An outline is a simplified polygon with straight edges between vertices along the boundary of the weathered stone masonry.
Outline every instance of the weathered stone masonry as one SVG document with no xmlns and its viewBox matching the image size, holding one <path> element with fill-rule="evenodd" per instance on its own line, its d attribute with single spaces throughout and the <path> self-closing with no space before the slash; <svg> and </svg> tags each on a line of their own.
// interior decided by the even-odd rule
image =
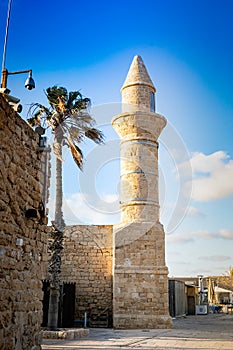
<svg viewBox="0 0 233 350">
<path fill-rule="evenodd" d="M 64 238 L 64 247 L 62 259 L 62 275 L 61 277 L 64 282 L 76 282 L 75 319 L 82 320 L 84 316 L 84 312 L 87 312 L 88 319 L 90 319 L 92 312 L 97 309 L 104 310 L 110 315 L 112 315 L 112 226 L 103 225 L 99 226 L 95 225 L 91 226 L 80 225 L 66 227 Z"/>
<path fill-rule="evenodd" d="M 135 56 L 121 91 L 122 95 L 122 113 L 114 118 L 112 124 L 121 139 L 121 196 L 120 200 L 122 213 L 120 225 L 114 225 L 114 260 L 113 297 L 113 324 L 115 328 L 166 328 L 172 326 L 168 308 L 168 270 L 165 263 L 165 236 L 163 228 L 159 221 L 158 170 L 158 138 L 166 123 L 166 119 L 161 115 L 155 112 L 155 95 L 156 90 L 149 76 L 141 57 Z"/>
<path fill-rule="evenodd" d="M 45 274 L 47 232 L 46 219 L 33 219 L 25 217 L 25 210 L 30 208 L 41 209 L 41 203 L 43 199 L 43 184 L 45 175 L 42 169 L 45 153 L 38 152 L 39 136 L 16 114 L 0 94 L 0 138 L 1 142 L 0 157 L 0 258 L 0 344 L 1 350 L 21 349 L 26 350 L 36 350 L 41 348 L 40 326 L 42 319 L 42 280 Z"/>
<path fill-rule="evenodd" d="M 122 214 L 120 224 L 111 226 L 75 226 L 66 228 L 62 265 L 62 279 L 66 282 L 76 282 L 76 318 L 82 319 L 85 311 L 90 320 L 93 308 L 99 307 L 103 309 L 109 306 L 109 312 L 113 311 L 113 327 L 118 328 L 166 328 L 171 326 L 171 320 L 168 307 L 168 270 L 165 263 L 165 236 L 163 228 L 159 221 L 158 170 L 158 138 L 166 123 L 166 119 L 155 111 L 155 104 L 154 95 L 156 90 L 140 57 L 136 56 L 134 60 L 122 89 L 122 113 L 113 119 L 113 126 L 121 138 L 121 208 Z"/>
</svg>

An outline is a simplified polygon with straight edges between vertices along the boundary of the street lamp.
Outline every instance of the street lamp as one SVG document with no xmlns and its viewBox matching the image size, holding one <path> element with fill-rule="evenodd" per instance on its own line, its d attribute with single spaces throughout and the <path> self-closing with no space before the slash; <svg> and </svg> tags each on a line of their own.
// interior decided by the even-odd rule
<svg viewBox="0 0 233 350">
<path fill-rule="evenodd" d="M 10 91 L 7 87 L 7 81 L 8 75 L 19 74 L 25 73 L 29 73 L 29 75 L 25 82 L 25 88 L 29 89 L 27 90 L 33 90 L 31 89 L 35 88 L 35 83 L 33 78 L 32 77 L 32 70 L 24 70 L 12 72 L 7 72 L 9 71 L 5 68 L 2 68 L 1 88 L 1 92 L 9 95 Z"/>
<path fill-rule="evenodd" d="M 7 87 L 7 81 L 8 75 L 20 74 L 25 73 L 29 73 L 27 80 L 25 82 L 25 87 L 29 90 L 31 90 L 35 88 L 35 83 L 32 77 L 32 70 L 23 70 L 11 72 L 8 71 L 5 66 L 8 37 L 9 21 L 10 23 L 11 6 L 12 0 L 9 0 L 8 3 L 7 19 L 6 24 L 6 28 L 4 44 L 3 53 L 2 63 L 1 80 L 1 84 L 0 93 L 4 94 L 4 95 L 8 101 L 14 103 L 18 103 L 19 99 L 16 98 L 9 95 L 10 91 Z"/>
</svg>

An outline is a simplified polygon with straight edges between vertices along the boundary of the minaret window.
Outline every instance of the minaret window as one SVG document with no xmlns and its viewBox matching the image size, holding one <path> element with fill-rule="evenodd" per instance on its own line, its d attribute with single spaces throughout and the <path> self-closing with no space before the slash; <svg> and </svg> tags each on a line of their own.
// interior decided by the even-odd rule
<svg viewBox="0 0 233 350">
<path fill-rule="evenodd" d="M 151 112 L 155 112 L 155 94 L 152 92 L 150 92 L 150 110 Z"/>
</svg>

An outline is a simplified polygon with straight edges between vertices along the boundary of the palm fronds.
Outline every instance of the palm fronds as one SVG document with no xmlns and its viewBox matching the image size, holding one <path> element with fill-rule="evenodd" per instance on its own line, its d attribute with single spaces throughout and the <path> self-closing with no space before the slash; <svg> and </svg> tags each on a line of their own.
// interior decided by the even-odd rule
<svg viewBox="0 0 233 350">
<path fill-rule="evenodd" d="M 88 129 L 85 133 L 85 136 L 94 141 L 95 143 L 99 144 L 103 143 L 104 139 L 104 135 L 103 134 L 100 130 L 94 128 L 90 128 L 92 129 Z"/>
<path fill-rule="evenodd" d="M 36 126 L 44 126 L 44 120 L 42 120 L 46 117 L 50 119 L 52 117 L 51 114 L 50 110 L 44 106 L 38 103 L 33 103 L 30 107 L 28 113 L 28 115 L 31 115 L 31 117 L 27 119 L 28 124 L 33 127 Z"/>
<path fill-rule="evenodd" d="M 68 144 L 73 158 L 78 167 L 82 170 L 83 164 L 83 154 L 80 148 L 75 144 L 73 142 L 71 138 L 67 138 Z"/>
<path fill-rule="evenodd" d="M 53 86 L 53 87 L 50 88 L 50 87 L 46 89 L 46 94 L 48 101 L 53 109 L 59 111 L 61 107 L 61 105 L 66 105 L 67 103 L 68 97 L 68 93 L 66 88 L 62 87 Z"/>
<path fill-rule="evenodd" d="M 87 107 L 90 106 L 90 99 L 82 96 L 82 94 L 78 91 L 74 91 L 68 92 L 66 88 L 56 86 L 47 88 L 45 93 L 50 106 L 49 108 L 37 103 L 31 105 L 28 112 L 29 117 L 27 120 L 32 127 L 39 126 L 51 128 L 55 136 L 55 141 L 53 144 L 53 151 L 57 158 L 63 161 L 61 155 L 62 154 L 61 150 L 64 140 L 66 141 L 70 149 L 73 158 L 78 167 L 82 170 L 83 162 L 83 155 L 81 150 L 77 145 L 86 137 L 98 144 L 103 143 L 104 137 L 102 132 L 94 127 L 96 121 L 87 113 Z"/>
</svg>

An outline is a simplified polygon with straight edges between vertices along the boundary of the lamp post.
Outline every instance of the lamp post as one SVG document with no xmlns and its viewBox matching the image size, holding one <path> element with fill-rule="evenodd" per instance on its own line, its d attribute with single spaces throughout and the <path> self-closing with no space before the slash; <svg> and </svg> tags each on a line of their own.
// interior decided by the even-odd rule
<svg viewBox="0 0 233 350">
<path fill-rule="evenodd" d="M 8 33 L 10 20 L 11 8 L 12 0 L 9 0 L 8 3 L 7 19 L 6 23 L 6 27 L 4 44 L 3 53 L 2 64 L 1 81 L 1 85 L 0 92 L 7 95 L 11 92 L 10 91 L 7 87 L 7 81 L 8 75 L 20 74 L 25 73 L 29 73 L 29 75 L 26 81 L 25 82 L 25 87 L 29 90 L 33 90 L 31 89 L 35 88 L 35 83 L 32 77 L 32 70 L 23 70 L 11 72 L 8 71 L 5 66 L 6 61 L 6 57 L 8 38 Z"/>
<path fill-rule="evenodd" d="M 29 90 L 33 90 L 31 89 L 35 88 L 35 83 L 32 77 L 32 70 L 24 70 L 12 72 L 7 72 L 9 71 L 5 68 L 2 69 L 1 87 L 1 92 L 6 93 L 4 94 L 9 94 L 10 92 L 10 91 L 7 87 L 7 81 L 8 75 L 20 74 L 25 73 L 29 73 L 29 75 L 26 81 L 25 82 L 25 87 Z"/>
<path fill-rule="evenodd" d="M 29 75 L 25 82 L 25 87 L 29 90 L 33 90 L 31 89 L 35 88 L 35 83 L 32 77 L 32 70 L 24 70 L 12 72 L 7 72 L 9 71 L 5 68 L 2 69 L 1 84 L 0 93 L 3 95 L 6 100 L 13 108 L 16 112 L 21 113 L 23 108 L 21 104 L 19 103 L 20 99 L 10 95 L 10 91 L 7 87 L 7 81 L 8 75 L 19 74 L 25 73 L 29 73 Z"/>
</svg>

